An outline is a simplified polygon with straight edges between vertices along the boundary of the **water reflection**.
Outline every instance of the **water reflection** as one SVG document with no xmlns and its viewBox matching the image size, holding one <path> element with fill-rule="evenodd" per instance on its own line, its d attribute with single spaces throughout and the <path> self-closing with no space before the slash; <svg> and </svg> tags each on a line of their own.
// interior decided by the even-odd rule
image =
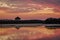
<svg viewBox="0 0 60 40">
<path fill-rule="evenodd" d="M 60 31 L 59 33 L 60 29 L 48 29 L 44 27 L 46 26 L 42 26 L 32 27 L 22 27 L 18 30 L 15 28 L 11 26 L 13 28 L 0 28 L 0 40 L 60 40 Z"/>
</svg>

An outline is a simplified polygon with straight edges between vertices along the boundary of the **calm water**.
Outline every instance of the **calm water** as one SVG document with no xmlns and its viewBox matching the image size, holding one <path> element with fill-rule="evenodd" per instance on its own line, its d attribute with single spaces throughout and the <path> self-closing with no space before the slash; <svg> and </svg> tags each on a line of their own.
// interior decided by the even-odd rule
<svg viewBox="0 0 60 40">
<path fill-rule="evenodd" d="M 48 29 L 44 27 L 46 26 L 42 26 L 32 27 L 22 27 L 18 30 L 12 26 L 8 26 L 13 28 L 0 28 L 0 40 L 60 40 L 60 29 L 59 28 L 55 29 Z"/>
</svg>

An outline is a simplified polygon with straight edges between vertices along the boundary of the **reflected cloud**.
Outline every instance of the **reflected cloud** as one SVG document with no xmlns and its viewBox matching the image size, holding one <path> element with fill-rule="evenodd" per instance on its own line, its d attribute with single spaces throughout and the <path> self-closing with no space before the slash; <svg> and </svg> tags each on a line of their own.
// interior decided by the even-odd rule
<svg viewBox="0 0 60 40">
<path fill-rule="evenodd" d="M 2 33 L 2 35 L 0 34 L 1 36 L 0 37 L 1 40 L 3 39 L 3 40 L 8 40 L 9 38 L 10 40 L 17 40 L 18 39 L 18 40 L 23 40 L 24 39 L 24 40 L 27 40 L 28 39 L 28 40 L 32 40 L 33 39 L 33 40 L 36 40 L 39 39 L 40 40 L 40 39 L 45 39 L 45 38 L 48 38 L 48 39 L 51 38 L 55 36 L 55 30 L 46 29 L 47 28 L 41 27 L 39 26 L 39 27 L 23 27 L 18 30 L 17 30 L 13 28 L 8 28 L 6 29 L 6 28 L 2 28 L 2 32 L 0 32 L 0 33 Z M 0 30 L 1 31 L 1 30 Z M 4 35 L 5 34 L 5 35 Z"/>
</svg>

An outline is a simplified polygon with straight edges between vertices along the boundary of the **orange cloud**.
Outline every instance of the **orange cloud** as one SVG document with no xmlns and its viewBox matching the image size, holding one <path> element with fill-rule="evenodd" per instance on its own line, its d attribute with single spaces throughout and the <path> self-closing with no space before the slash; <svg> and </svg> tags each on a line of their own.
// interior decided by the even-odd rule
<svg viewBox="0 0 60 40">
<path fill-rule="evenodd" d="M 28 4 L 21 3 L 20 5 L 15 4 L 11 5 L 8 5 L 11 7 L 5 7 L 7 6 L 3 7 L 0 7 L 0 19 L 12 19 L 16 17 L 17 16 L 21 17 L 23 19 L 45 19 L 50 17 L 59 18 L 60 18 L 60 6 L 58 6 L 51 4 L 41 4 L 43 3 L 39 4 L 33 2 L 29 2 L 29 4 L 27 1 Z M 24 2 L 22 0 L 20 1 Z M 30 1 L 32 0 L 28 0 Z"/>
</svg>

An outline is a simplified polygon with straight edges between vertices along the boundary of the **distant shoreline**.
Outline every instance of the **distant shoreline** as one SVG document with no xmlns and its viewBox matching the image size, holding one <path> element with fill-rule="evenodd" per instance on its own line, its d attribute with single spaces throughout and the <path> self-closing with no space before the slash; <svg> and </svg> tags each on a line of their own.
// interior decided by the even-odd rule
<svg viewBox="0 0 60 40">
<path fill-rule="evenodd" d="M 47 28 L 52 29 L 60 28 L 60 24 L 0 24 L 0 28 L 9 28 L 13 27 L 19 29 L 21 27 L 37 27 L 42 26 Z"/>
<path fill-rule="evenodd" d="M 60 18 L 56 19 L 58 18 L 49 18 L 45 20 L 21 20 L 21 18 L 17 17 L 16 16 L 15 20 L 0 20 L 0 24 L 60 24 Z"/>
</svg>

